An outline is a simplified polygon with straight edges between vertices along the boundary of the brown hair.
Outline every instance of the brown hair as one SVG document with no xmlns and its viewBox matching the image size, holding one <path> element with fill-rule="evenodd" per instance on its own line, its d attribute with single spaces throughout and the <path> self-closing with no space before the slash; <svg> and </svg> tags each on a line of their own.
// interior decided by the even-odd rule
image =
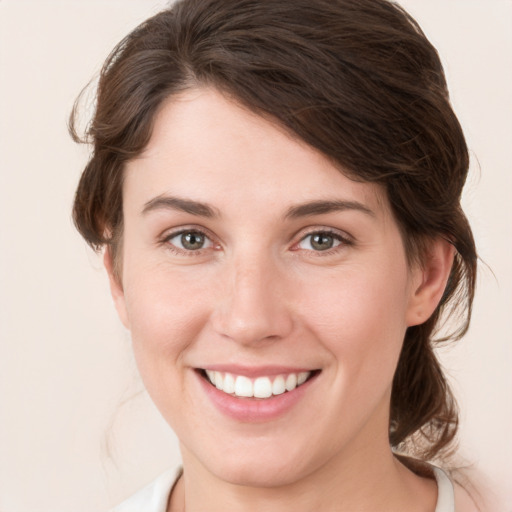
<svg viewBox="0 0 512 512">
<path fill-rule="evenodd" d="M 459 203 L 470 160 L 462 130 L 450 105 L 443 69 L 436 51 L 416 23 L 401 7 L 386 0 L 183 0 L 141 24 L 114 49 L 102 68 L 97 91 L 97 107 L 84 140 L 93 144 L 93 153 L 82 175 L 75 198 L 73 215 L 77 228 L 92 247 L 99 249 L 107 243 L 115 253 L 122 231 L 122 187 L 124 163 L 142 152 L 149 140 L 155 115 L 164 99 L 191 87 L 212 86 L 254 111 L 275 121 L 328 157 L 353 179 L 383 184 L 403 236 L 408 258 L 421 260 L 432 238 L 442 236 L 453 244 L 457 252 L 446 290 L 437 310 L 425 324 L 408 328 L 393 384 L 390 417 L 390 445 L 425 460 L 440 456 L 452 443 L 459 423 L 456 404 L 434 352 L 434 332 L 444 311 L 451 317 L 458 315 L 460 327 L 449 337 L 456 339 L 465 333 L 470 319 L 476 272 L 476 254 L 472 233 Z M 75 140 L 81 140 L 75 131 L 76 105 L 71 117 L 71 130 Z"/>
</svg>

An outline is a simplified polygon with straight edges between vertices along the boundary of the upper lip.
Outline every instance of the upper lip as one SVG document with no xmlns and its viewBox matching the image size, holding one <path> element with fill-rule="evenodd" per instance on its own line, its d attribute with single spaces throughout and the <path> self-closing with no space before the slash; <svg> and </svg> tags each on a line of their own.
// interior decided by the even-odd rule
<svg viewBox="0 0 512 512">
<path fill-rule="evenodd" d="M 305 367 L 301 366 L 270 365 L 258 366 L 227 364 L 212 364 L 198 367 L 198 369 L 228 373 L 236 375 L 242 375 L 251 378 L 262 376 L 274 376 L 286 374 L 316 371 L 318 368 Z"/>
</svg>

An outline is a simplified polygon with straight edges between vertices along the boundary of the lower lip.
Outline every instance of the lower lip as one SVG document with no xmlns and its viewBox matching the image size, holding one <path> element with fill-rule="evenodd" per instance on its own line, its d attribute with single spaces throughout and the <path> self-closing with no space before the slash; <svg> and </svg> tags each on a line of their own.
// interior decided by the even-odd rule
<svg viewBox="0 0 512 512">
<path fill-rule="evenodd" d="M 297 404 L 304 396 L 311 385 L 316 379 L 318 375 L 315 375 L 303 384 L 291 391 L 264 399 L 238 397 L 227 394 L 219 390 L 198 373 L 196 372 L 198 378 L 206 394 L 217 409 L 225 415 L 241 422 L 254 423 L 259 423 L 273 420 L 285 414 Z"/>
</svg>

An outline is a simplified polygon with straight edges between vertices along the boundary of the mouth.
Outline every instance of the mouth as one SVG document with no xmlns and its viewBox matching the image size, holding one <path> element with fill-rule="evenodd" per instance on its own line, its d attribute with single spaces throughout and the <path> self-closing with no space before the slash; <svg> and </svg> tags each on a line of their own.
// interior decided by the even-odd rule
<svg viewBox="0 0 512 512">
<path fill-rule="evenodd" d="M 227 395 L 240 398 L 267 399 L 277 396 L 289 393 L 300 387 L 318 375 L 321 370 L 304 371 L 296 372 L 289 372 L 276 375 L 263 375 L 253 378 L 228 372 L 217 371 L 206 369 L 198 369 L 196 370 L 205 381 Z"/>
</svg>

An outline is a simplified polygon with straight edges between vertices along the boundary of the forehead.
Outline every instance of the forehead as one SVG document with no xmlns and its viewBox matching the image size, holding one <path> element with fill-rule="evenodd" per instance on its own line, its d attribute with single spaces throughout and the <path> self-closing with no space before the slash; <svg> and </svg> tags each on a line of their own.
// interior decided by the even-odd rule
<svg viewBox="0 0 512 512">
<path fill-rule="evenodd" d="M 156 116 L 150 141 L 142 154 L 127 164 L 124 195 L 126 199 L 138 198 L 138 202 L 163 194 L 171 194 L 208 202 L 217 202 L 247 209 L 252 202 L 258 208 L 258 200 L 263 198 L 266 204 L 278 204 L 285 208 L 299 202 L 322 199 L 355 199 L 369 205 L 372 210 L 389 211 L 383 188 L 377 184 L 358 182 L 348 178 L 330 159 L 288 132 L 280 125 L 252 112 L 213 89 L 204 88 L 189 90 L 164 102 Z"/>
</svg>

